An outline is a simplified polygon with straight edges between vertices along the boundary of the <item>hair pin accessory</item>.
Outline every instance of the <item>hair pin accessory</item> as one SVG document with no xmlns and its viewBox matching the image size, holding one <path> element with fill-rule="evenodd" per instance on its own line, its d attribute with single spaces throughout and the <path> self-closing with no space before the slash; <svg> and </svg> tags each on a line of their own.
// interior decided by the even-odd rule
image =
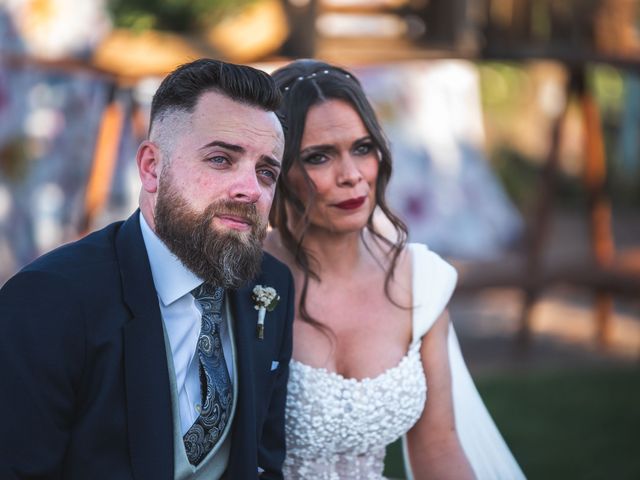
<svg viewBox="0 0 640 480">
<path fill-rule="evenodd" d="M 328 75 L 333 71 L 328 69 L 326 69 L 317 72 L 313 72 L 305 76 L 299 76 L 294 79 L 292 83 L 296 83 L 307 79 L 311 79 L 316 77 L 320 74 Z M 350 79 L 351 75 L 347 73 L 342 72 L 335 70 L 336 72 L 341 73 L 346 78 Z M 283 88 L 284 91 L 289 91 L 292 85 L 289 85 Z"/>
</svg>

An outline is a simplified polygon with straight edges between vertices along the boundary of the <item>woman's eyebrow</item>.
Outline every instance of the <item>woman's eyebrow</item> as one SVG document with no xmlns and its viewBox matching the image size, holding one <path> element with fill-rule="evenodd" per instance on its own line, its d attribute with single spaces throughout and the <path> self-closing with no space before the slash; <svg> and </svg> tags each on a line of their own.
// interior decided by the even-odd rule
<svg viewBox="0 0 640 480">
<path fill-rule="evenodd" d="M 319 145 L 313 145 L 304 149 L 300 153 L 301 156 L 310 153 L 323 152 L 334 151 L 336 150 L 335 146 L 334 146 L 330 144 L 323 144 Z"/>
</svg>

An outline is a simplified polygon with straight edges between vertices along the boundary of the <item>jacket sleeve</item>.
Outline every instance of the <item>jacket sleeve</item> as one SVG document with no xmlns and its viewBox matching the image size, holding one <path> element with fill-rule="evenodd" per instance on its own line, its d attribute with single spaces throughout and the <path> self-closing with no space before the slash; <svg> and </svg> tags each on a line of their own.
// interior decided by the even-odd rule
<svg viewBox="0 0 640 480">
<path fill-rule="evenodd" d="M 283 334 L 280 351 L 278 370 L 270 400 L 269 407 L 263 428 L 258 451 L 258 464 L 262 472 L 259 476 L 262 479 L 274 480 L 283 478 L 282 469 L 286 451 L 285 432 L 284 426 L 288 376 L 289 376 L 289 364 L 292 353 L 292 327 L 294 315 L 294 295 L 293 280 L 289 271 L 287 270 L 287 281 L 288 285 L 287 294 L 285 299 L 287 307 L 285 311 Z"/>
<path fill-rule="evenodd" d="M 84 362 L 84 319 L 78 296 L 73 293 L 69 282 L 61 275 L 36 271 L 23 271 L 8 281 L 0 291 L 0 363 L 2 370 L 0 377 L 0 408 L 2 429 L 0 435 L 0 472 L 3 478 L 61 478 L 63 461 L 73 425 L 75 404 Z"/>
</svg>

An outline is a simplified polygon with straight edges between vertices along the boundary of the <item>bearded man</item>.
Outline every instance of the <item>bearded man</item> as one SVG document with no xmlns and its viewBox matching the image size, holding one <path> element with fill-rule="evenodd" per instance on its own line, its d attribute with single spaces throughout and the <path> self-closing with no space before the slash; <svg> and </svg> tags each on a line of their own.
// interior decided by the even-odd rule
<svg viewBox="0 0 640 480">
<path fill-rule="evenodd" d="M 284 456 L 284 412 L 293 315 L 293 285 L 289 270 L 261 249 L 284 147 L 283 130 L 275 114 L 281 96 L 269 76 L 260 70 L 203 58 L 180 67 L 164 79 L 152 101 L 149 138 L 140 145 L 136 159 L 142 185 L 138 211 L 128 218 L 42 256 L 10 279 L 0 291 L 0 402 L 2 415 L 0 439 L 0 478 L 131 479 L 217 479 L 282 478 L 281 467 Z"/>
</svg>

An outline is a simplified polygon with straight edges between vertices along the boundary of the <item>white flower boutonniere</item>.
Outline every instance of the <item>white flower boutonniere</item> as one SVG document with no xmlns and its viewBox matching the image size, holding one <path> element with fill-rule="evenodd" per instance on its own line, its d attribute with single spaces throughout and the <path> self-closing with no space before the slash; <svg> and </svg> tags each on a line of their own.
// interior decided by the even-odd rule
<svg viewBox="0 0 640 480">
<path fill-rule="evenodd" d="M 254 307 L 258 312 L 257 330 L 256 331 L 258 339 L 262 340 L 264 337 L 264 322 L 267 311 L 272 311 L 277 305 L 280 298 L 275 289 L 271 287 L 265 287 L 261 285 L 256 285 L 252 292 L 252 299 L 254 302 Z"/>
</svg>

